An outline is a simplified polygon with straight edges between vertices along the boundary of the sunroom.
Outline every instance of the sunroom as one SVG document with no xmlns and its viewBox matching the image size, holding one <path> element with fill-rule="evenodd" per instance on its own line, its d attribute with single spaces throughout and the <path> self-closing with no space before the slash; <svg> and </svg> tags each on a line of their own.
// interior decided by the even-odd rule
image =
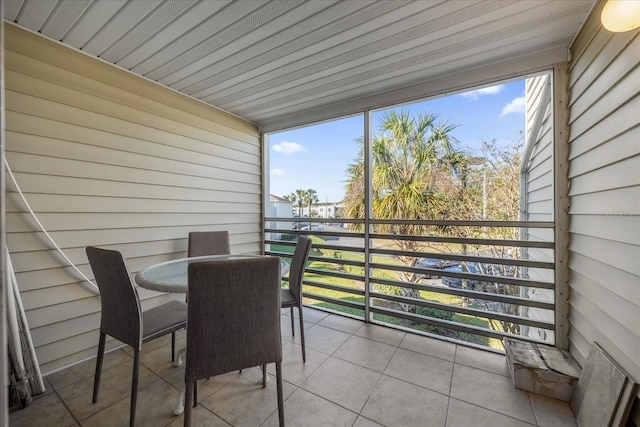
<svg viewBox="0 0 640 427">
<path fill-rule="evenodd" d="M 575 422 L 567 407 L 541 400 L 531 392 L 498 406 L 496 395 L 486 401 L 462 386 L 492 387 L 470 378 L 491 374 L 508 378 L 502 348 L 460 338 L 460 333 L 494 343 L 513 336 L 566 349 L 582 366 L 595 342 L 636 381 L 640 380 L 640 104 L 640 30 L 613 32 L 603 27 L 600 17 L 606 1 L 190 1 L 10 0 L 3 2 L 2 68 L 3 214 L 3 271 L 3 292 L 15 282 L 40 371 L 53 406 L 68 409 L 64 423 L 84 425 L 119 423 L 128 397 L 110 396 L 109 406 L 92 407 L 89 399 L 77 409 L 64 396 L 90 382 L 98 341 L 100 301 L 93 287 L 84 247 L 93 245 L 121 250 L 132 274 L 158 263 L 185 257 L 189 231 L 229 230 L 233 253 L 267 253 L 286 257 L 287 236 L 313 235 L 316 249 L 304 290 L 307 294 L 309 347 L 317 356 L 305 365 L 300 364 L 297 337 L 282 329 L 285 346 L 291 349 L 287 418 L 294 425 L 378 425 L 414 425 L 432 412 L 432 425 L 463 425 L 475 417 L 489 424 L 545 425 L 544 404 L 568 426 Z M 374 116 L 383 109 L 518 81 L 524 82 L 527 113 L 524 136 L 522 200 L 525 214 L 505 222 L 479 215 L 476 219 L 377 218 L 365 207 L 362 215 L 337 218 L 304 218 L 310 230 L 292 229 L 296 218 L 271 214 L 270 139 L 275 133 L 358 116 L 365 148 L 373 138 Z M 497 262 L 485 253 L 432 254 L 421 245 L 434 242 L 517 248 L 500 265 L 518 267 L 519 274 L 494 281 L 522 290 L 512 294 L 492 294 L 487 301 L 518 306 L 516 313 L 470 305 L 449 306 L 411 294 L 411 290 L 470 300 L 479 290 L 405 279 L 425 273 L 466 284 L 487 274 L 463 269 L 439 273 L 419 265 L 420 258 L 481 265 Z M 227 408 L 218 409 L 203 393 L 203 421 L 210 412 L 221 425 L 270 425 L 274 422 L 272 401 L 254 418 L 244 418 Z M 150 375 L 163 379 L 145 387 L 173 400 L 179 389 L 178 376 L 151 357 Z M 422 401 L 405 396 L 396 410 L 381 406 L 398 394 L 396 380 L 431 394 Z M 148 404 L 164 414 L 145 419 L 145 408 L 139 409 L 139 424 L 181 423 L 168 406 Z M 369 388 L 341 393 L 327 378 L 356 375 Z M 498 322 L 503 327 L 485 327 L 433 316 L 434 310 Z M 139 288 L 144 309 L 181 297 Z M 232 379 L 208 388 L 211 401 L 233 394 Z M 333 243 L 342 239 L 359 239 L 349 259 Z M 509 227 L 518 237 L 492 242 L 491 229 Z M 363 284 L 350 290 L 320 277 L 324 274 Z M 368 177 L 361 182 L 366 207 L 374 197 Z M 445 234 L 452 227 L 481 230 L 483 235 Z M 6 406 L 2 419 L 21 426 L 20 410 L 10 414 Z M 336 404 L 344 418 L 322 419 L 331 409 L 325 404 Z M 640 409 L 636 395 L 629 419 L 639 426 Z M 324 271 L 313 263 L 335 263 L 339 272 Z M 114 350 L 114 365 L 128 356 L 125 350 Z M 387 360 L 368 360 L 374 352 L 389 355 Z M 437 371 L 449 373 L 448 380 L 436 381 Z M 455 331 L 453 335 L 433 333 L 437 328 Z M 399 266 L 385 259 L 413 260 Z M 122 345 L 114 340 L 106 344 L 113 350 Z M 398 233 L 405 222 L 415 227 Z M 323 289 L 343 296 L 325 296 Z M 410 353 L 427 359 L 408 359 Z"/>
</svg>

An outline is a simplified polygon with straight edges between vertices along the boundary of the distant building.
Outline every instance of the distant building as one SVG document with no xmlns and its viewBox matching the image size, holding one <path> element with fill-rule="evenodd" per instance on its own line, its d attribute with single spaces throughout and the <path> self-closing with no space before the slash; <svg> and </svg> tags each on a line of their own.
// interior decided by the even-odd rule
<svg viewBox="0 0 640 427">
<path fill-rule="evenodd" d="M 265 216 L 272 218 L 293 218 L 292 202 L 283 198 L 274 195 L 270 195 L 268 211 Z M 274 228 L 288 230 L 292 229 L 293 221 L 272 221 L 268 223 L 267 228 Z M 281 235 L 278 233 L 268 233 L 266 237 L 268 239 L 280 239 Z"/>
<path fill-rule="evenodd" d="M 298 206 L 293 206 L 292 209 L 293 215 L 300 217 L 330 218 L 340 218 L 342 210 L 344 209 L 344 204 L 341 202 L 325 202 L 323 203 L 312 204 L 309 213 L 309 207 L 305 206 L 300 209 Z"/>
</svg>

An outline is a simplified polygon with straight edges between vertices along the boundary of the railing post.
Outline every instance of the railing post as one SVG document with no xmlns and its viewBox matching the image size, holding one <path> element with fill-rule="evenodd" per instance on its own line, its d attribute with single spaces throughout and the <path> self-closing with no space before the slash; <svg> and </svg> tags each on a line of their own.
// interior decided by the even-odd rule
<svg viewBox="0 0 640 427">
<path fill-rule="evenodd" d="M 372 185 L 371 172 L 372 168 L 371 147 L 371 110 L 364 110 L 364 176 L 365 204 L 364 227 L 364 261 L 365 263 L 364 270 L 365 312 L 364 314 L 365 322 L 372 322 L 371 316 L 370 283 L 370 278 L 371 274 L 370 269 L 370 247 L 371 243 L 370 239 L 371 229 L 372 207 Z"/>
<path fill-rule="evenodd" d="M 554 183 L 555 193 L 554 197 L 555 247 L 554 253 L 555 273 L 555 303 L 556 307 L 555 314 L 555 343 L 556 347 L 567 350 L 569 346 L 569 286 L 568 282 L 569 270 L 568 264 L 569 244 L 569 185 L 568 170 L 569 148 L 569 121 L 568 64 L 555 66 L 553 74 L 554 78 L 553 88 L 554 92 L 553 100 L 554 122 Z"/>
</svg>

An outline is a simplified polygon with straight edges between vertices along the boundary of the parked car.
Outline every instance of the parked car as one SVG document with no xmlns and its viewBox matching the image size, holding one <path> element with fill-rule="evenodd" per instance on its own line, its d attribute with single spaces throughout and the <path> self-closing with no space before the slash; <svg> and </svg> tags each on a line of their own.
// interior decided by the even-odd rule
<svg viewBox="0 0 640 427">
<path fill-rule="evenodd" d="M 416 264 L 417 267 L 423 268 L 436 269 L 440 270 L 445 269 L 456 264 L 446 260 L 434 258 L 419 258 Z M 439 276 L 441 275 L 425 274 L 420 277 L 426 279 L 432 279 L 441 277 Z"/>
<path fill-rule="evenodd" d="M 497 266 L 493 264 L 488 264 L 472 262 L 465 263 L 466 268 L 463 268 L 463 265 L 457 265 L 443 269 L 445 272 L 466 273 L 487 275 L 502 276 Z M 443 276 L 442 281 L 444 285 L 454 288 L 462 288 L 463 282 L 463 278 Z M 479 283 L 478 281 L 471 279 L 466 279 L 467 289 L 474 290 Z M 510 268 L 506 275 L 508 276 L 512 273 Z M 493 283 L 484 281 L 482 283 Z"/>
<path fill-rule="evenodd" d="M 320 224 L 314 224 L 316 223 L 311 224 L 305 223 L 305 225 L 303 226 L 301 226 L 300 230 L 313 231 L 323 231 L 325 227 Z"/>
<path fill-rule="evenodd" d="M 292 229 L 296 230 L 297 229 L 302 230 L 306 229 L 303 227 L 308 227 L 309 225 L 309 223 L 307 222 L 301 222 L 299 223 L 294 223 L 292 227 Z"/>
<path fill-rule="evenodd" d="M 447 272 L 460 273 L 467 273 L 478 274 L 480 270 L 477 263 L 466 263 L 466 269 L 463 269 L 463 266 L 459 264 L 445 268 L 443 271 Z M 454 288 L 462 288 L 463 279 L 456 277 L 442 276 L 442 283 L 446 286 Z M 474 289 L 476 282 L 475 280 L 467 279 L 467 289 Z"/>
</svg>

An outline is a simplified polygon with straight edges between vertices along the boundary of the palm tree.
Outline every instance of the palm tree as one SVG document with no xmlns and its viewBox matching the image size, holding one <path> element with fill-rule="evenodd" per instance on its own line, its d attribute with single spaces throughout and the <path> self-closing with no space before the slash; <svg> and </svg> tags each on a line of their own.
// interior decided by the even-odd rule
<svg viewBox="0 0 640 427">
<path fill-rule="evenodd" d="M 299 217 L 302 217 L 302 208 L 304 204 L 305 198 L 305 190 L 299 189 L 295 190 L 290 196 L 292 201 L 295 202 L 298 208 L 298 213 Z"/>
<path fill-rule="evenodd" d="M 311 205 L 318 202 L 319 201 L 316 190 L 311 189 L 307 189 L 309 190 L 304 191 L 303 199 L 308 208 L 308 214 L 310 218 L 312 216 L 311 211 Z"/>
<path fill-rule="evenodd" d="M 458 166 L 464 157 L 463 153 L 454 148 L 457 141 L 450 133 L 458 126 L 437 120 L 437 116 L 433 114 L 420 114 L 411 118 L 408 111 L 404 110 L 398 113 L 390 112 L 383 115 L 379 125 L 379 131 L 372 140 L 371 152 L 372 160 L 372 205 L 373 217 L 377 219 L 439 219 L 447 204 L 447 195 L 443 187 L 455 174 Z M 364 150 L 363 139 L 358 139 L 361 146 L 359 156 L 347 171 L 349 178 L 346 188 L 345 207 L 345 216 L 351 218 L 363 218 L 365 213 L 364 198 Z M 406 224 L 379 226 L 378 232 L 392 232 L 402 235 L 420 235 L 426 232 L 425 226 Z M 397 243 L 401 251 L 420 251 L 420 242 L 398 239 Z M 400 288 L 400 295 L 412 298 L 419 298 L 419 290 L 407 288 Z M 420 279 L 418 273 L 402 272 L 401 279 L 407 282 L 416 282 Z M 409 266 L 415 266 L 418 258 L 407 256 L 396 256 L 400 261 Z M 415 311 L 415 306 L 408 304 L 401 304 L 404 311 Z"/>
</svg>

